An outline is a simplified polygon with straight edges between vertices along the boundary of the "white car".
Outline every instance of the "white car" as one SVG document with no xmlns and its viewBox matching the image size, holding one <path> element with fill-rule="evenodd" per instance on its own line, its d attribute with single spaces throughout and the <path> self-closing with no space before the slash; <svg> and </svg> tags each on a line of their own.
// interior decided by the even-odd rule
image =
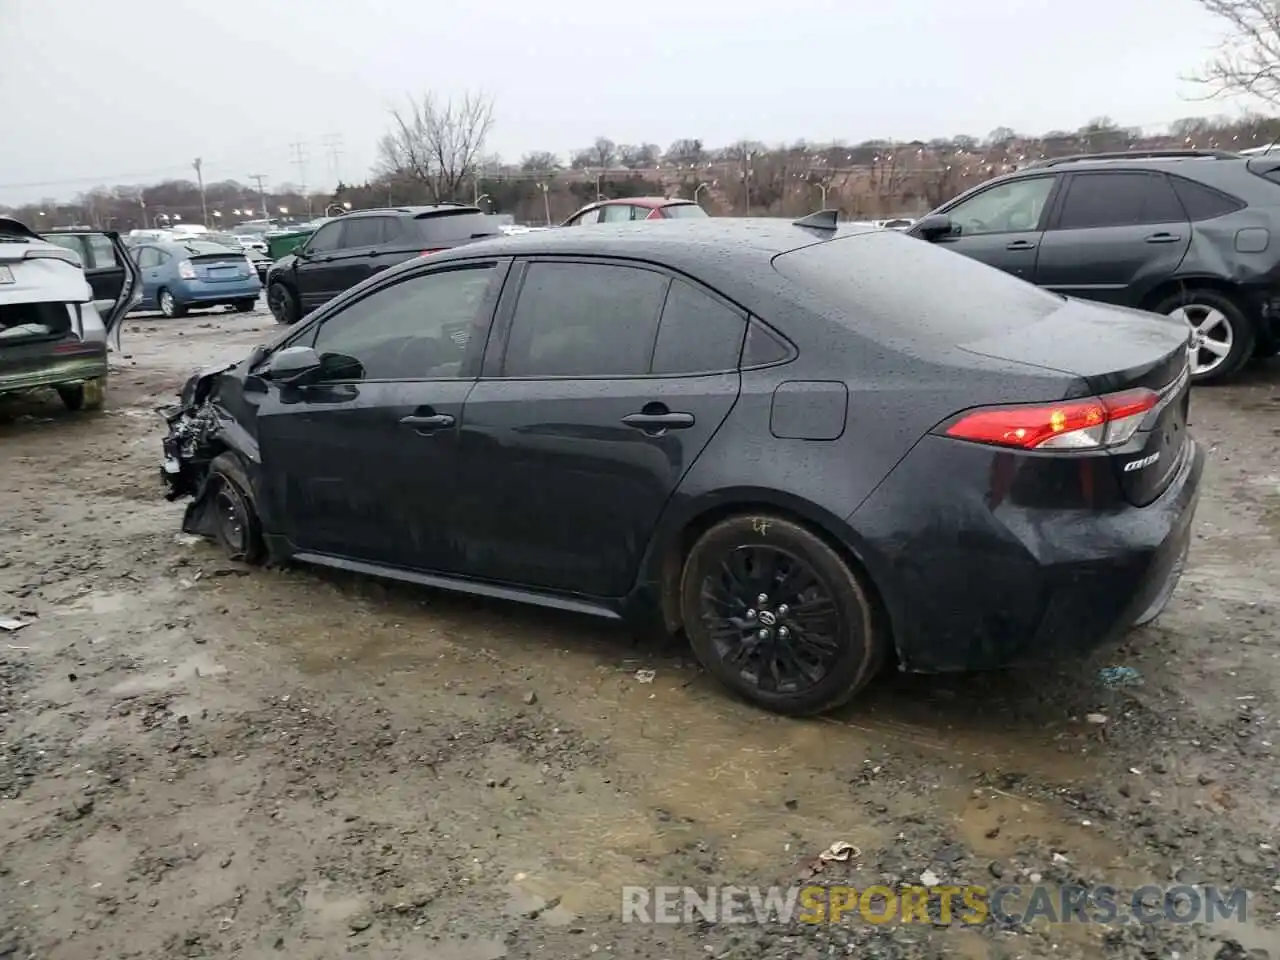
<svg viewBox="0 0 1280 960">
<path fill-rule="evenodd" d="M 108 372 L 107 347 L 109 339 L 118 350 L 120 323 L 142 294 L 139 273 L 117 233 L 87 230 L 59 231 L 51 243 L 17 220 L 0 216 L 0 394 L 52 386 L 70 410 L 93 409 L 102 406 Z"/>
<path fill-rule="evenodd" d="M 236 237 L 243 249 L 256 251 L 265 254 L 268 252 L 268 246 L 265 240 L 262 236 L 257 235 L 237 234 Z"/>
</svg>

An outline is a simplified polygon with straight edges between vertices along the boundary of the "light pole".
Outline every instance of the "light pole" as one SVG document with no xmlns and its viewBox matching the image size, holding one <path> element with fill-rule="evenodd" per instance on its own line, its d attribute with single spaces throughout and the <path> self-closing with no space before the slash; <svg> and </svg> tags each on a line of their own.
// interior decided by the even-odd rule
<svg viewBox="0 0 1280 960">
<path fill-rule="evenodd" d="M 745 206 L 745 216 L 750 217 L 750 204 L 751 196 L 750 191 L 751 163 L 754 155 L 753 152 L 746 152 L 745 157 L 743 175 Z"/>
<path fill-rule="evenodd" d="M 814 184 L 821 192 L 821 209 L 826 209 L 827 203 L 827 193 L 830 186 L 824 182 L 821 182 Z"/>
<path fill-rule="evenodd" d="M 543 194 L 546 225 L 551 227 L 551 217 L 549 203 L 549 184 L 545 182 L 541 182 L 536 185 L 541 189 Z"/>
<path fill-rule="evenodd" d="M 473 206 L 480 207 L 481 200 L 488 200 L 491 208 L 492 208 L 493 204 L 491 196 L 486 192 L 475 197 Z"/>
<path fill-rule="evenodd" d="M 700 192 L 705 189 L 709 189 L 714 186 L 716 182 L 714 181 L 710 183 L 704 182 L 699 183 L 695 189 L 692 199 L 696 204 L 698 201 L 698 197 Z"/>
</svg>

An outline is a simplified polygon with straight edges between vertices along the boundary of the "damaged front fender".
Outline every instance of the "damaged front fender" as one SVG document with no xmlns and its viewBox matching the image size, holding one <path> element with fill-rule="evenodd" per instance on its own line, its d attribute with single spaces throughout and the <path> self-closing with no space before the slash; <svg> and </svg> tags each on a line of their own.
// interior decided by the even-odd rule
<svg viewBox="0 0 1280 960">
<path fill-rule="evenodd" d="M 260 463 L 257 441 L 221 403 L 221 390 L 226 374 L 238 365 L 232 364 L 196 373 L 184 385 L 179 396 L 179 403 L 159 410 L 169 429 L 163 440 L 162 476 L 167 487 L 166 498 L 172 501 L 185 496 L 199 497 L 203 489 L 210 462 L 224 451 L 234 451 L 251 465 Z"/>
</svg>

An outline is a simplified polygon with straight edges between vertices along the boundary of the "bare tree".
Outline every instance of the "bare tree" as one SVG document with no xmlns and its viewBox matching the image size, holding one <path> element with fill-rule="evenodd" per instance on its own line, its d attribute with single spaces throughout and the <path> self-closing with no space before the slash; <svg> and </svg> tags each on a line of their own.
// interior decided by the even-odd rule
<svg viewBox="0 0 1280 960">
<path fill-rule="evenodd" d="M 607 137 L 600 136 L 596 138 L 591 150 L 593 165 L 602 168 L 611 167 L 615 161 L 617 150 L 615 143 Z"/>
<path fill-rule="evenodd" d="M 424 185 L 433 202 L 457 200 L 463 184 L 473 180 L 489 132 L 493 124 L 493 105 L 491 99 L 483 95 L 468 93 L 458 103 L 451 99 L 440 103 L 433 94 L 427 93 L 417 100 L 410 97 L 407 110 L 392 110 L 393 127 L 379 142 L 380 173 L 406 176 Z"/>
<path fill-rule="evenodd" d="M 561 164 L 559 157 L 554 153 L 547 151 L 534 151 L 525 154 L 521 161 L 521 169 L 526 172 L 538 172 L 560 170 Z"/>
<path fill-rule="evenodd" d="M 1188 78 L 1206 88 L 1208 97 L 1245 95 L 1254 97 L 1272 105 L 1280 105 L 1280 0 L 1198 0 L 1205 10 L 1226 22 L 1228 33 L 1215 54 L 1197 73 Z"/>
</svg>

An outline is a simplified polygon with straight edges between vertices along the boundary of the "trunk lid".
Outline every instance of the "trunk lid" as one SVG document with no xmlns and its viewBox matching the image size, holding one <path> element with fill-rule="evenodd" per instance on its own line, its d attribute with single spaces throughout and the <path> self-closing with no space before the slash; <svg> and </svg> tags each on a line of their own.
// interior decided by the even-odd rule
<svg viewBox="0 0 1280 960">
<path fill-rule="evenodd" d="M 252 275 L 256 275 L 256 271 L 250 267 L 247 257 L 242 253 L 227 251 L 221 253 L 213 253 L 189 256 L 189 259 L 198 278 L 206 282 L 214 283 L 245 280 Z"/>
<path fill-rule="evenodd" d="M 1138 310 L 1068 300 L 1060 310 L 1023 328 L 963 345 L 967 352 L 1073 374 L 1082 381 L 1078 394 L 1101 395 L 1139 388 L 1150 389 L 1160 396 L 1158 404 L 1146 414 L 1137 433 L 1126 443 L 1110 451 L 1119 484 L 1129 502 L 1142 507 L 1156 500 L 1176 474 L 1186 446 L 1190 390 L 1188 358 L 1189 331 L 1184 323 Z"/>
</svg>

